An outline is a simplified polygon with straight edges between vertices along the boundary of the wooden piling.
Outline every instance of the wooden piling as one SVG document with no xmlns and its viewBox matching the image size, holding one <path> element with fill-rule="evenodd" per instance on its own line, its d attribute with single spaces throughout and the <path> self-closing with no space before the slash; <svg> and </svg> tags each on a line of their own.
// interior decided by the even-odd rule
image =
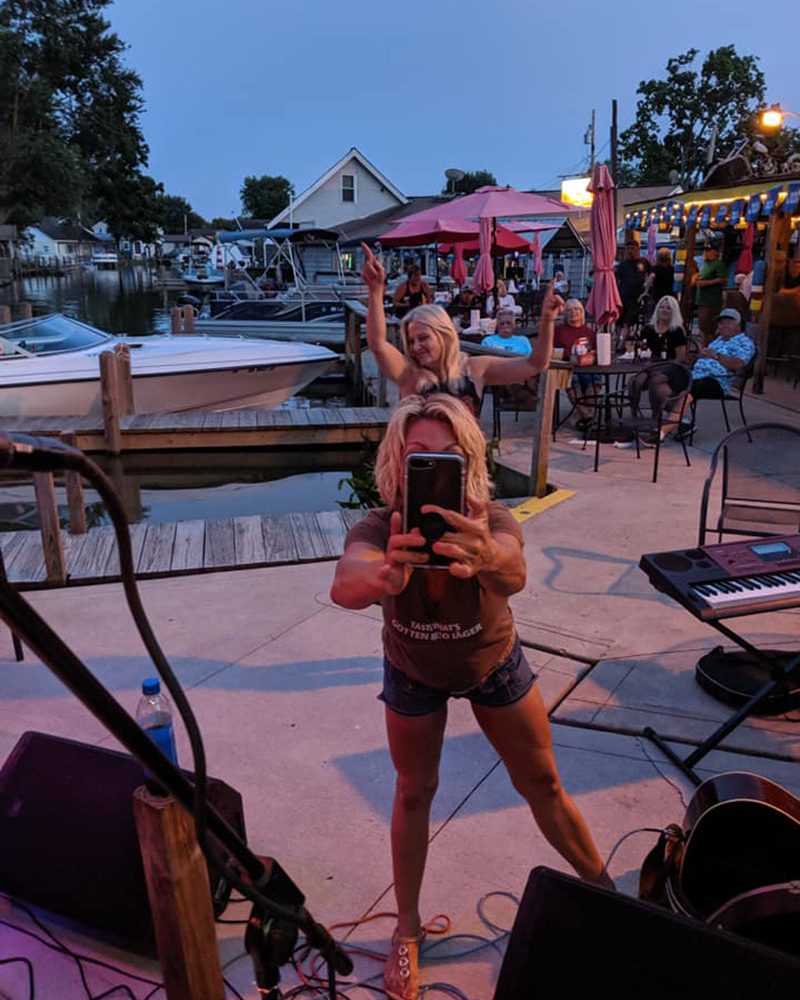
<svg viewBox="0 0 800 1000">
<path fill-rule="evenodd" d="M 134 396 L 130 347 L 126 344 L 117 344 L 114 349 L 117 368 L 116 374 L 120 399 L 121 413 L 127 415 L 135 413 Z"/>
<path fill-rule="evenodd" d="M 0 325 L 7 324 L 11 322 L 11 308 L 7 305 L 0 305 Z"/>
<path fill-rule="evenodd" d="M 66 570 L 53 475 L 52 472 L 34 472 L 33 477 L 40 522 L 40 527 L 47 579 L 51 583 L 63 585 L 66 581 Z"/>
<path fill-rule="evenodd" d="M 134 792 L 134 811 L 159 956 L 168 1000 L 224 1000 L 225 991 L 218 952 L 207 867 L 196 840 L 194 824 L 191 815 L 171 798 L 152 795 L 144 785 Z"/>
<path fill-rule="evenodd" d="M 27 320 L 32 318 L 32 303 L 26 301 L 15 303 L 12 308 L 12 316 L 14 321 Z"/>
<path fill-rule="evenodd" d="M 551 438 L 555 396 L 555 391 L 568 388 L 571 384 L 572 369 L 569 365 L 551 366 L 540 374 L 538 403 L 533 414 L 534 423 L 533 430 L 531 469 L 529 488 L 531 496 L 540 498 L 547 494 L 547 480 L 550 442 Z"/>
<path fill-rule="evenodd" d="M 64 473 L 69 516 L 68 531 L 72 534 L 85 534 L 87 530 L 86 515 L 82 480 L 80 474 L 74 471 L 68 470 Z M 65 445 L 76 448 L 77 436 L 74 430 L 63 430 L 59 436 Z"/>
<path fill-rule="evenodd" d="M 121 403 L 119 393 L 117 373 L 117 360 L 113 351 L 103 351 L 100 356 L 101 398 L 104 431 L 107 449 L 112 454 L 119 454 L 122 446 L 120 423 Z"/>
<path fill-rule="evenodd" d="M 179 335 L 182 331 L 182 308 L 174 305 L 170 311 L 171 335 Z"/>
<path fill-rule="evenodd" d="M 196 312 L 194 308 L 190 303 L 182 307 L 182 314 L 183 318 L 182 327 L 182 332 L 187 335 L 190 335 L 194 333 L 195 325 L 195 318 Z"/>
</svg>

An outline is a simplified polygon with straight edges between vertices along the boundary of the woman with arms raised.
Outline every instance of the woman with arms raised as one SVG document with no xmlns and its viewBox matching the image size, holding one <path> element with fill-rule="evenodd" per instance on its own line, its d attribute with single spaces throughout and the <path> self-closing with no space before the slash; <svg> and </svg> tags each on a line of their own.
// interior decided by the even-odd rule
<svg viewBox="0 0 800 1000">
<path fill-rule="evenodd" d="M 449 698 L 468 698 L 477 722 L 505 764 L 515 788 L 526 801 L 543 835 L 584 880 L 612 886 L 585 822 L 560 783 L 546 710 L 518 640 L 508 598 L 524 588 L 526 577 L 521 530 L 507 509 L 491 501 L 483 435 L 464 404 L 451 396 L 439 393 L 427 397 L 411 396 L 398 403 L 378 452 L 375 479 L 386 508 L 374 510 L 349 531 L 330 594 L 334 602 L 347 609 L 363 609 L 377 602 L 383 609 L 384 680 L 382 693 L 390 753 L 397 774 L 391 826 L 392 860 L 398 919 L 384 976 L 385 990 L 394 1000 L 415 1000 L 418 994 L 418 955 L 423 932 L 418 902 L 427 854 L 430 808 L 436 790 Z M 419 549 L 425 541 L 418 528 L 404 533 L 402 522 L 405 458 L 415 452 L 451 452 L 464 456 L 467 515 L 426 504 L 420 511 L 443 518 L 446 530 L 433 545 L 433 552 L 452 561 L 443 568 L 423 568 L 430 558 Z"/>
<path fill-rule="evenodd" d="M 369 289 L 367 324 L 367 342 L 383 375 L 397 384 L 401 399 L 410 395 L 444 392 L 462 399 L 477 416 L 484 386 L 522 383 L 548 366 L 552 353 L 554 323 L 564 304 L 557 295 L 549 291 L 543 302 L 538 334 L 533 351 L 526 357 L 467 356 L 460 351 L 458 335 L 451 319 L 443 308 L 435 305 L 421 305 L 406 314 L 400 324 L 401 351 L 387 340 L 383 293 L 386 271 L 367 245 L 362 244 L 365 260 L 362 276 Z"/>
</svg>

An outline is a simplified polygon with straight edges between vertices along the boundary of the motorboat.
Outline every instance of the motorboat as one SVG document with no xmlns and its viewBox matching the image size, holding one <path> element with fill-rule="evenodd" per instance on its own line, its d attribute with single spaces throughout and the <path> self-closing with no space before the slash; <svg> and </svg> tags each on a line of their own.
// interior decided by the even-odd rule
<svg viewBox="0 0 800 1000">
<path fill-rule="evenodd" d="M 114 336 L 58 313 L 0 327 L 0 417 L 78 416 L 101 413 L 100 354 L 124 343 L 130 348 L 133 383 L 134 410 L 138 414 L 192 410 L 221 411 L 248 407 L 275 408 L 328 370 L 338 357 L 325 347 L 305 343 L 182 335 Z"/>
<path fill-rule="evenodd" d="M 92 252 L 91 256 L 87 262 L 87 265 L 98 270 L 113 270 L 117 269 L 119 262 L 118 255 L 115 250 L 107 248 L 95 248 Z"/>
</svg>

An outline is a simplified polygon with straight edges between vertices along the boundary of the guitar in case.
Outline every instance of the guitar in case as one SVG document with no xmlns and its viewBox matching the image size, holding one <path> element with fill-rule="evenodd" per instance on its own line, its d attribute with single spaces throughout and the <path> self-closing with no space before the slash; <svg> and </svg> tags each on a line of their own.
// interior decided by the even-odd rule
<svg viewBox="0 0 800 1000">
<path fill-rule="evenodd" d="M 665 897 L 669 906 L 675 911 L 800 957 L 800 801 L 783 787 L 759 775 L 743 772 L 729 772 L 707 779 L 696 790 L 684 815 L 682 844 L 672 842 L 665 882 Z"/>
</svg>

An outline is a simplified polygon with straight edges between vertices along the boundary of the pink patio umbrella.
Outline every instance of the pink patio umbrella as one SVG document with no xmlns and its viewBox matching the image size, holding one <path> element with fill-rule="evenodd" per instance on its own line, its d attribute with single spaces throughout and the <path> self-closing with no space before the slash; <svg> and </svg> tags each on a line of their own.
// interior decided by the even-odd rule
<svg viewBox="0 0 800 1000">
<path fill-rule="evenodd" d="M 586 305 L 587 310 L 599 325 L 611 325 L 619 315 L 622 306 L 614 272 L 614 263 L 616 252 L 616 231 L 614 209 L 614 183 L 605 164 L 596 164 L 588 188 L 594 195 L 590 220 L 590 239 L 593 261 L 593 283 Z"/>
<path fill-rule="evenodd" d="M 755 224 L 751 222 L 747 226 L 746 230 L 743 237 L 742 248 L 736 266 L 736 274 L 741 274 L 748 275 L 753 269 L 753 248 L 755 236 Z"/>
<path fill-rule="evenodd" d="M 378 241 L 384 246 L 423 246 L 431 243 L 454 242 L 477 237 L 479 230 L 478 224 L 467 220 L 447 220 L 433 218 L 428 220 L 409 221 L 405 218 L 396 226 L 379 236 Z"/>
<path fill-rule="evenodd" d="M 516 251 L 528 252 L 530 246 L 529 242 L 521 236 L 502 225 L 498 224 L 495 228 L 494 237 L 492 241 L 492 253 L 499 254 Z M 455 246 L 460 246 L 464 253 L 473 253 L 481 249 L 479 226 L 476 222 L 476 232 L 473 237 L 465 238 L 456 242 L 443 244 L 439 247 L 443 253 L 452 252 Z"/>
<path fill-rule="evenodd" d="M 463 254 L 462 244 L 458 243 L 455 246 L 455 258 L 451 267 L 450 273 L 453 280 L 459 287 L 466 282 L 467 276 L 467 271 Z"/>
<path fill-rule="evenodd" d="M 472 280 L 472 287 L 479 292 L 488 292 L 494 288 L 494 273 L 491 253 L 492 243 L 492 222 L 490 218 L 486 217 L 480 220 L 480 256 Z"/>
<path fill-rule="evenodd" d="M 446 203 L 406 216 L 404 222 L 418 221 L 444 220 L 520 218 L 525 216 L 566 215 L 582 209 L 549 197 L 496 186 L 484 186 L 471 194 L 456 198 Z"/>
</svg>

